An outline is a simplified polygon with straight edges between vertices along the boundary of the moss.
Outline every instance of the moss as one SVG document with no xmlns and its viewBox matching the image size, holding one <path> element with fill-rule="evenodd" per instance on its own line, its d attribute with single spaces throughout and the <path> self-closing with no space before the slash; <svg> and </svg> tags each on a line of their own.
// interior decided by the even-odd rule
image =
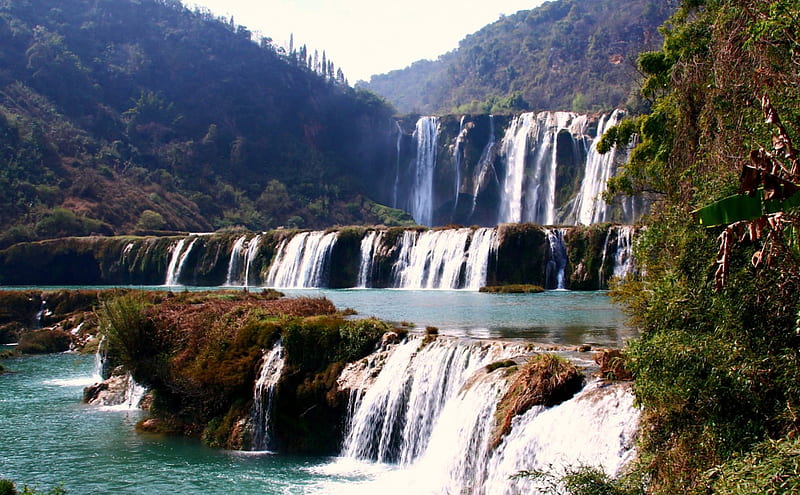
<svg viewBox="0 0 800 495">
<path fill-rule="evenodd" d="M 540 354 L 533 357 L 519 369 L 508 390 L 498 404 L 495 416 L 495 424 L 490 443 L 492 448 L 496 448 L 500 443 L 503 437 L 511 430 L 514 417 L 523 414 L 531 408 L 538 405 L 549 407 L 556 405 L 569 399 L 580 390 L 583 384 L 583 376 L 572 363 L 554 354 Z"/>
<path fill-rule="evenodd" d="M 485 368 L 488 373 L 490 373 L 498 369 L 514 367 L 518 364 L 513 360 L 502 360 L 488 364 Z"/>
<path fill-rule="evenodd" d="M 545 279 L 548 246 L 547 237 L 540 226 L 533 224 L 502 224 L 498 229 L 498 245 L 497 256 L 491 259 L 487 276 L 487 285 L 524 284 L 545 285 Z"/>
<path fill-rule="evenodd" d="M 501 294 L 518 293 L 539 293 L 544 292 L 545 289 L 540 286 L 529 284 L 510 284 L 512 285 L 486 286 L 480 288 L 478 292 L 489 293 L 497 293 Z"/>
</svg>

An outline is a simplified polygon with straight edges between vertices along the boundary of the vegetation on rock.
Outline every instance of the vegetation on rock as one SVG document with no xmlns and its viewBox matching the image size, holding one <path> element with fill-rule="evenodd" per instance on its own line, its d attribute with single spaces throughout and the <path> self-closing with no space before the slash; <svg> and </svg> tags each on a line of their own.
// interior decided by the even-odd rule
<svg viewBox="0 0 800 495">
<path fill-rule="evenodd" d="M 545 289 L 540 286 L 525 284 L 512 284 L 510 285 L 486 286 L 480 288 L 478 292 L 499 294 L 520 293 L 539 293 L 544 292 Z"/>
<path fill-rule="evenodd" d="M 182 294 L 129 292 L 105 300 L 103 306 L 104 329 L 109 338 L 109 355 L 128 370 L 137 382 L 150 388 L 155 397 L 150 412 L 154 415 L 139 426 L 145 430 L 199 436 L 210 445 L 232 448 L 247 448 L 248 434 L 240 425 L 249 421 L 256 373 L 264 352 L 280 339 L 286 352 L 286 369 L 276 391 L 275 431 L 280 450 L 296 452 L 332 453 L 342 441 L 342 418 L 347 404 L 336 391 L 336 379 L 346 363 L 357 360 L 372 352 L 389 326 L 377 320 L 345 320 L 328 300 L 310 298 L 276 299 L 274 293 L 188 293 Z"/>
<path fill-rule="evenodd" d="M 636 248 L 636 259 L 645 269 L 638 279 L 618 285 L 614 295 L 625 304 L 641 336 L 626 348 L 627 363 L 635 378 L 635 396 L 644 409 L 638 472 L 650 480 L 649 493 L 791 493 L 791 484 L 784 484 L 797 456 L 791 445 L 800 428 L 797 412 L 800 407 L 800 339 L 798 329 L 800 257 L 798 250 L 798 207 L 782 200 L 800 186 L 795 149 L 800 118 L 798 21 L 796 0 L 686 0 L 663 30 L 666 39 L 662 50 L 642 54 L 639 67 L 648 75 L 642 91 L 653 100 L 652 112 L 616 127 L 606 138 L 606 144 L 627 142 L 634 133 L 639 142 L 622 174 L 611 180 L 611 191 L 652 191 L 660 195 Z M 757 214 L 751 217 L 734 211 L 739 202 L 719 203 L 737 192 L 756 198 Z M 731 215 L 718 226 L 700 225 L 701 210 L 710 205 Z M 779 209 L 765 208 L 770 197 L 779 200 Z"/>
</svg>

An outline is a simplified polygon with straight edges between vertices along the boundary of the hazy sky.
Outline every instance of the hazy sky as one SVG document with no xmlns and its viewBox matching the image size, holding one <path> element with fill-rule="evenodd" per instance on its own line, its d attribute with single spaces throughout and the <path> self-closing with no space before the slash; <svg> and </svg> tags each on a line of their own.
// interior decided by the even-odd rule
<svg viewBox="0 0 800 495">
<path fill-rule="evenodd" d="M 306 43 L 312 54 L 314 49 L 325 51 L 337 67 L 341 67 L 351 84 L 360 79 L 368 80 L 371 75 L 402 68 L 419 59 L 433 59 L 457 47 L 459 41 L 467 35 L 498 19 L 501 14 L 509 14 L 540 5 L 545 0 L 258 0 L 183 0 L 187 6 L 205 6 L 217 15 L 234 16 L 235 22 L 272 39 L 279 45 L 287 45 L 290 33 L 294 34 L 295 47 Z"/>
</svg>

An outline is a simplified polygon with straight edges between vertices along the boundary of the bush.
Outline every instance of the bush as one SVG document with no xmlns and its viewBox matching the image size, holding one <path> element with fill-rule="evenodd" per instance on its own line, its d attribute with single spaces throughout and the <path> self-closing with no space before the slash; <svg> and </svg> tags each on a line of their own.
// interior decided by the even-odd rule
<svg viewBox="0 0 800 495">
<path fill-rule="evenodd" d="M 17 491 L 14 483 L 9 480 L 4 479 L 0 479 L 0 495 L 17 495 Z"/>
<path fill-rule="evenodd" d="M 71 334 L 60 330 L 36 330 L 38 331 L 27 332 L 22 334 L 17 350 L 24 354 L 42 354 L 64 352 L 70 349 L 70 345 L 72 341 Z"/>
</svg>

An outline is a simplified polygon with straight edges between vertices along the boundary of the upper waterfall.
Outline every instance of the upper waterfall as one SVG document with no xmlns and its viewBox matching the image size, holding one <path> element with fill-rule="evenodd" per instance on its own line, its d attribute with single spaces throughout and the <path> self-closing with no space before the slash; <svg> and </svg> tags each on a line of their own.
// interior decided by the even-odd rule
<svg viewBox="0 0 800 495">
<path fill-rule="evenodd" d="M 421 117 L 417 123 L 414 138 L 417 145 L 417 153 L 413 173 L 412 192 L 408 202 L 411 214 L 420 225 L 432 225 L 433 219 L 434 197 L 434 172 L 436 167 L 437 151 L 437 139 L 439 128 L 439 121 L 437 117 Z"/>
</svg>

